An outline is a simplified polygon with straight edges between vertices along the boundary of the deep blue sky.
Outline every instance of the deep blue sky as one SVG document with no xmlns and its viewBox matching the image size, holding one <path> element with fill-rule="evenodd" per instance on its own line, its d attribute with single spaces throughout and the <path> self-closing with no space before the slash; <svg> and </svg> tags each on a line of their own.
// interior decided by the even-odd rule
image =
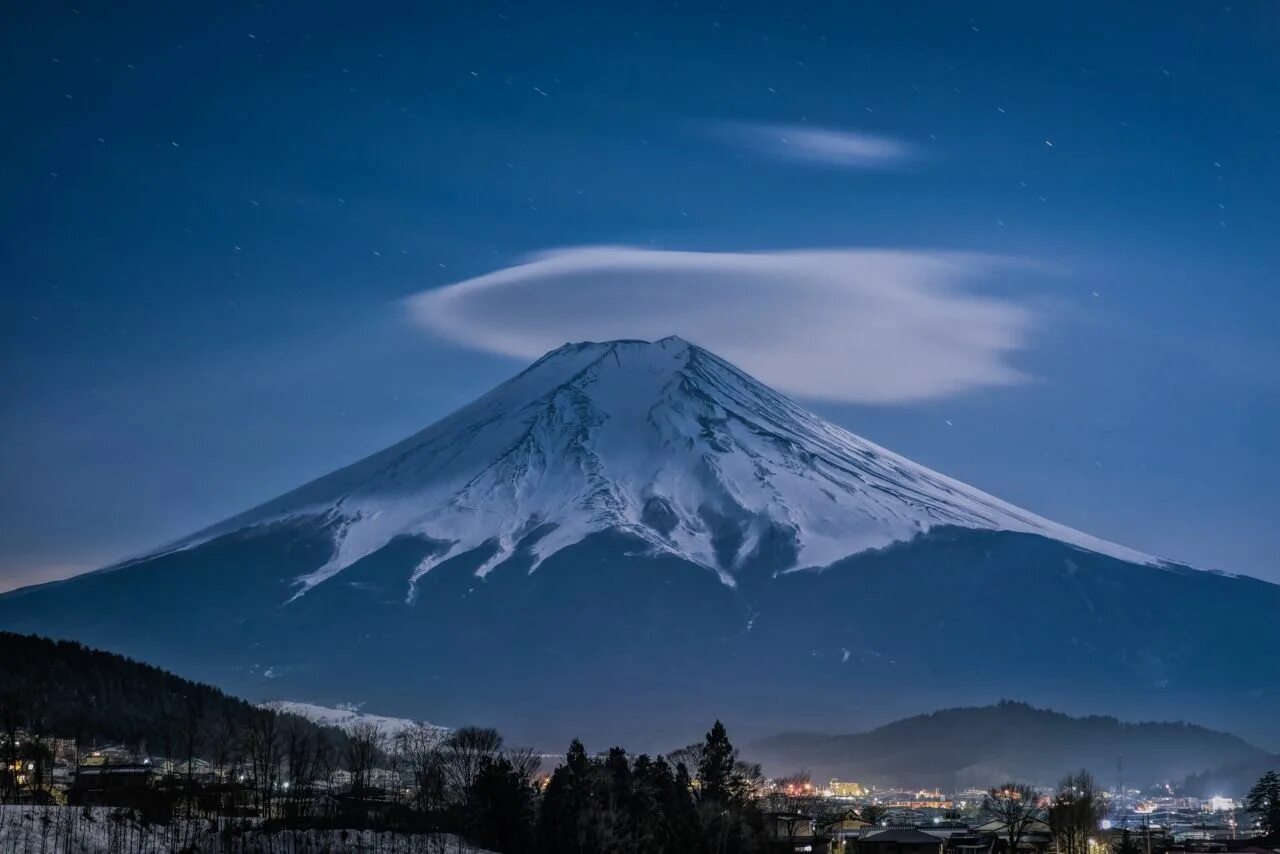
<svg viewBox="0 0 1280 854">
<path fill-rule="evenodd" d="M 464 349 L 409 323 L 403 297 L 509 266 L 531 252 L 604 243 L 697 252 L 880 247 L 978 252 L 1033 261 L 1027 268 L 1003 269 L 972 287 L 1035 310 L 1035 330 L 1007 360 L 1030 380 L 893 405 L 824 401 L 813 408 L 868 438 L 1057 520 L 1149 552 L 1280 581 L 1280 335 L 1280 6 L 1258 2 L 884 3 L 673 4 L 455 3 L 134 3 L 52 1 L 11 8 L 0 34 L 0 89 L 7 119 L 0 140 L 0 588 L 101 565 L 239 511 L 417 430 L 522 367 L 518 360 Z M 889 139 L 911 154 L 879 166 L 787 158 L 742 140 L 756 123 Z"/>
</svg>

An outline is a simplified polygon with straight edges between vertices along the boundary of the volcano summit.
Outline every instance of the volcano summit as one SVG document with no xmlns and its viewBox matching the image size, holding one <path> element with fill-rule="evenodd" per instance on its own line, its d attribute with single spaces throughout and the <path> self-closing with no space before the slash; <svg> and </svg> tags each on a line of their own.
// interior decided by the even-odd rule
<svg viewBox="0 0 1280 854">
<path fill-rule="evenodd" d="M 931 707 L 1010 696 L 1068 709 L 1157 712 L 1250 730 L 1280 706 L 1280 663 L 1233 661 L 1228 650 L 1280 642 L 1280 587 L 1171 564 L 1052 522 L 898 456 L 817 417 L 712 354 L 677 338 L 564 345 L 473 403 L 395 446 L 144 557 L 89 575 L 0 597 L 0 628 L 35 631 L 105 646 L 255 697 L 367 703 L 379 712 L 457 723 L 480 720 L 549 747 L 570 735 L 606 733 L 634 742 L 692 735 L 710 713 L 760 732 L 782 725 L 847 726 Z"/>
<path fill-rule="evenodd" d="M 297 597 L 401 536 L 422 537 L 439 544 L 407 580 L 407 599 L 413 601 L 416 579 L 449 558 L 492 544 L 492 553 L 476 572 L 481 577 L 520 550 L 530 553 L 535 570 L 546 558 L 598 531 L 615 530 L 643 539 L 653 553 L 669 554 L 714 571 L 731 586 L 737 573 L 766 564 L 773 570 L 821 567 L 853 554 L 903 541 L 939 525 L 1035 533 L 1123 559 L 1152 564 L 1151 558 L 1060 526 L 913 463 L 811 414 L 708 352 L 675 337 L 654 342 L 624 341 L 564 345 L 473 404 L 403 442 L 181 543 L 184 548 L 236 530 L 300 518 L 326 518 L 334 527 L 335 553 L 323 566 L 297 579 Z"/>
</svg>

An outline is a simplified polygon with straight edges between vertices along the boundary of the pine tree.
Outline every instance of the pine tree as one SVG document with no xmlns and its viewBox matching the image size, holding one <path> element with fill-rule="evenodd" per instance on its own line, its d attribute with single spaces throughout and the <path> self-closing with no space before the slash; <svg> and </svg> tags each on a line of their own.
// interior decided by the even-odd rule
<svg viewBox="0 0 1280 854">
<path fill-rule="evenodd" d="M 627 851 L 635 841 L 635 837 L 640 828 L 632 824 L 632 808 L 633 799 L 631 766 L 624 749 L 619 746 L 610 749 L 603 763 L 601 779 L 602 797 L 601 833 L 604 849 L 612 851 Z"/>
<path fill-rule="evenodd" d="M 1272 770 L 1263 775 L 1251 789 L 1245 799 L 1245 809 L 1254 815 L 1257 826 L 1268 836 L 1280 833 L 1280 775 Z"/>
<path fill-rule="evenodd" d="M 672 852 L 690 852 L 698 850 L 699 838 L 699 817 L 693 795 L 693 782 L 686 766 L 682 763 L 676 765 L 674 776 L 669 778 L 662 778 L 664 789 L 663 808 L 673 828 L 673 836 L 679 842 L 672 848 Z M 660 759 L 660 763 L 665 766 L 666 762 Z"/>
<path fill-rule="evenodd" d="M 538 850 L 550 854 L 562 852 L 577 852 L 581 854 L 594 849 L 589 844 L 587 831 L 592 765 L 581 742 L 574 738 L 566 755 L 565 762 L 554 771 L 545 790 L 537 828 Z"/>
<path fill-rule="evenodd" d="M 504 756 L 494 759 L 484 758 L 467 791 L 466 810 L 473 837 L 481 846 L 512 854 L 522 854 L 533 850 L 533 803 L 531 787 L 522 774 Z"/>
<path fill-rule="evenodd" d="M 706 736 L 698 766 L 698 817 L 701 825 L 704 850 L 714 854 L 727 854 L 751 850 L 764 836 L 763 818 L 756 804 L 749 796 L 752 783 L 760 778 L 759 767 L 738 762 L 737 754 L 722 723 L 717 720 Z"/>
<path fill-rule="evenodd" d="M 707 733 L 700 763 L 698 769 L 699 797 L 702 802 L 727 806 L 741 794 L 740 789 L 736 784 L 735 775 L 736 752 L 728 738 L 726 729 L 720 721 L 716 720 L 711 730 Z"/>
</svg>

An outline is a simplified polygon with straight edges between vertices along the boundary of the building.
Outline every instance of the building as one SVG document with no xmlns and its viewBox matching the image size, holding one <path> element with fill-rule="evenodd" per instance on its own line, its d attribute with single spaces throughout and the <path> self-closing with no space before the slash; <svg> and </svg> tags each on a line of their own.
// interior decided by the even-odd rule
<svg viewBox="0 0 1280 854">
<path fill-rule="evenodd" d="M 69 804 L 76 806 L 106 806 L 129 807 L 141 806 L 149 801 L 154 773 L 154 767 L 148 763 L 82 765 L 78 768 L 67 795 Z"/>
<path fill-rule="evenodd" d="M 851 798 L 862 797 L 866 795 L 866 789 L 859 783 L 851 781 L 842 781 L 834 778 L 829 781 L 828 788 L 830 796 L 840 798 Z"/>
<path fill-rule="evenodd" d="M 990 838 L 994 841 L 994 850 L 1003 854 L 1046 854 L 1051 850 L 1054 841 L 1052 832 L 1046 820 L 1036 819 L 1029 822 L 1018 840 L 1016 852 L 1011 851 L 1010 839 L 1006 826 L 997 819 L 993 819 L 972 829 L 973 833 Z"/>
<path fill-rule="evenodd" d="M 878 828 L 867 830 L 853 842 L 852 850 L 859 854 L 944 854 L 944 841 L 938 837 L 913 828 Z"/>
<path fill-rule="evenodd" d="M 841 814 L 826 817 L 818 822 L 818 832 L 822 835 L 829 837 L 831 841 L 831 851 L 835 854 L 842 854 L 847 851 L 852 851 L 858 837 L 874 827 L 871 823 L 859 818 L 854 810 L 849 810 Z"/>
<path fill-rule="evenodd" d="M 945 854 L 993 854 L 995 843 L 994 837 L 977 834 L 970 831 L 950 835 L 945 838 Z"/>
<path fill-rule="evenodd" d="M 774 811 L 764 813 L 763 818 L 766 835 L 770 843 L 770 849 L 778 851 L 807 851 L 812 850 L 816 827 L 814 817 L 798 812 Z"/>
</svg>

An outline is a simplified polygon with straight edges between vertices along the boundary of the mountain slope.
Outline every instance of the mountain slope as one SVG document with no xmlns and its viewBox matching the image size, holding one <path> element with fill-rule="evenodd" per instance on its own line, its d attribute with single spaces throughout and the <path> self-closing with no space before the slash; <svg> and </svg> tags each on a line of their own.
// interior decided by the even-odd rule
<svg viewBox="0 0 1280 854">
<path fill-rule="evenodd" d="M 1064 774 L 1079 767 L 1090 768 L 1104 786 L 1116 784 L 1117 757 L 1123 756 L 1126 784 L 1143 787 L 1168 780 L 1178 783 L 1190 773 L 1234 763 L 1265 761 L 1272 756 L 1234 736 L 1183 723 L 1125 723 L 1110 717 L 1073 717 L 1021 703 L 1006 702 L 986 707 L 948 709 L 895 722 L 867 732 L 846 735 L 782 734 L 753 743 L 749 754 L 779 769 L 805 767 L 822 777 L 835 776 L 883 785 L 919 786 L 986 787 L 1010 779 L 1031 781 L 1051 787 Z"/>
<path fill-rule="evenodd" d="M 565 346 L 467 407 L 402 443 L 156 553 L 91 575 L 0 596 L 0 627 L 56 634 L 153 661 L 257 699 L 303 697 L 328 706 L 365 703 L 386 714 L 445 723 L 492 723 L 522 742 L 558 750 L 571 736 L 621 740 L 644 750 L 688 742 L 719 716 L 746 737 L 799 727 L 843 731 L 929 708 L 1015 696 L 1068 711 L 1101 707 L 1128 717 L 1190 718 L 1249 735 L 1268 732 L 1267 716 L 1280 711 L 1280 661 L 1248 652 L 1280 646 L 1280 586 L 1163 563 L 1064 528 L 916 465 L 821 420 L 697 347 L 668 340 Z"/>
<path fill-rule="evenodd" d="M 298 701 L 273 701 L 262 704 L 262 707 L 284 714 L 295 715 L 322 726 L 334 727 L 348 733 L 361 726 L 373 726 L 386 737 L 393 739 L 405 731 L 420 724 L 426 725 L 441 741 L 450 734 L 447 728 L 403 718 L 389 717 L 368 713 L 352 708 L 334 708 Z"/>
<path fill-rule="evenodd" d="M 653 343 L 633 341 L 565 345 L 474 403 L 399 444 L 195 536 L 185 546 L 253 525 L 312 515 L 333 520 L 337 549 L 330 561 L 298 580 L 301 594 L 400 536 L 413 535 L 439 543 L 415 571 L 406 594 L 411 599 L 416 580 L 445 559 L 492 542 L 498 547 L 478 572 L 484 574 L 525 544 L 536 564 L 591 533 L 613 529 L 634 534 L 654 549 L 717 571 L 728 584 L 742 566 L 766 555 L 784 568 L 825 565 L 854 553 L 908 539 L 939 524 L 1038 533 L 1122 559 L 1151 563 L 1150 557 L 1061 526 L 929 470 L 816 417 L 706 351 L 675 337 Z"/>
</svg>

